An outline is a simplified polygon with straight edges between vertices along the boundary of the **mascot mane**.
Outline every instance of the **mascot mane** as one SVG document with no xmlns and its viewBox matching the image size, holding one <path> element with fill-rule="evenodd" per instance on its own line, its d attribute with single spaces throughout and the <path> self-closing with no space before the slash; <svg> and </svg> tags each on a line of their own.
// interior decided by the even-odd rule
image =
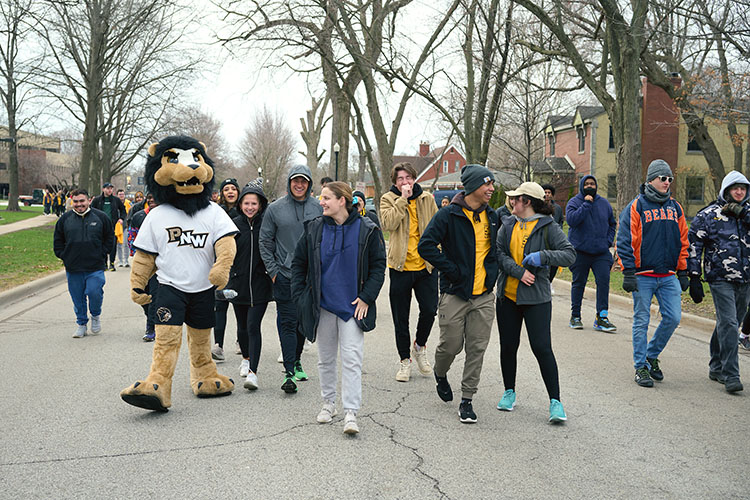
<svg viewBox="0 0 750 500">
<path fill-rule="evenodd" d="M 149 148 L 145 172 L 145 184 L 149 193 L 152 193 L 159 204 L 169 204 L 191 216 L 197 212 L 209 206 L 214 185 L 214 163 L 207 154 L 205 145 L 199 141 L 189 136 L 169 136 L 156 143 L 152 144 Z M 196 162 L 192 166 L 177 162 L 173 150 L 197 150 Z M 202 184 L 203 188 L 200 192 L 185 194 L 178 193 L 176 185 L 192 185 L 196 188 L 195 184 Z M 195 176 L 185 179 L 184 171 L 191 172 L 185 169 L 193 169 L 198 175 L 202 175 L 203 179 L 199 179 Z"/>
</svg>

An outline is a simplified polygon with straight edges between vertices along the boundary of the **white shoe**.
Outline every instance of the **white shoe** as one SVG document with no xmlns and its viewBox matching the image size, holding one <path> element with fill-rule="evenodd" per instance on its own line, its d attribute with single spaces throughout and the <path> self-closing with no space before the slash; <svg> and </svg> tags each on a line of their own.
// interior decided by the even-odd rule
<svg viewBox="0 0 750 500">
<path fill-rule="evenodd" d="M 75 332 L 72 337 L 73 338 L 83 338 L 86 334 L 87 329 L 87 325 L 77 325 L 76 331 Z"/>
<path fill-rule="evenodd" d="M 284 359 L 283 361 L 283 353 L 280 353 L 278 359 L 277 357 L 277 362 L 279 363 L 283 363 Z"/>
<path fill-rule="evenodd" d="M 355 412 L 348 409 L 345 414 L 344 421 L 344 433 L 349 435 L 353 435 L 359 433 L 359 429 L 357 424 Z"/>
<path fill-rule="evenodd" d="M 400 363 L 399 369 L 396 375 L 396 381 L 403 382 L 408 382 L 410 378 L 411 370 L 411 362 L 410 358 L 405 360 L 401 360 Z"/>
<path fill-rule="evenodd" d="M 101 332 L 101 321 L 100 316 L 91 316 L 91 332 L 95 334 L 97 334 Z"/>
<path fill-rule="evenodd" d="M 250 371 L 249 362 L 249 360 L 245 359 L 243 359 L 239 368 L 240 377 L 247 377 Z"/>
<path fill-rule="evenodd" d="M 242 353 L 240 346 L 238 341 L 236 341 L 235 346 L 235 354 L 241 355 Z"/>
<path fill-rule="evenodd" d="M 247 375 L 246 379 L 243 385 L 246 389 L 250 390 L 254 390 L 258 389 L 258 380 L 257 376 L 254 372 L 250 371 Z"/>
<path fill-rule="evenodd" d="M 218 361 L 220 362 L 225 360 L 224 352 L 222 346 L 221 348 L 217 342 L 212 348 L 211 351 L 212 356 L 213 360 Z"/>
<path fill-rule="evenodd" d="M 307 352 L 312 345 L 312 343 L 307 339 L 305 339 L 305 342 L 303 348 L 303 352 Z"/>
<path fill-rule="evenodd" d="M 325 402 L 322 408 L 317 416 L 317 423 L 329 423 L 332 421 L 333 417 L 337 415 L 337 411 L 335 405 L 329 402 Z"/>
<path fill-rule="evenodd" d="M 426 345 L 417 350 L 417 345 L 415 341 L 412 347 L 412 355 L 415 359 L 417 363 L 418 369 L 422 375 L 431 375 L 433 371 L 428 359 L 427 354 Z"/>
<path fill-rule="evenodd" d="M 553 289 L 551 282 L 550 285 L 550 292 L 551 296 L 555 296 L 554 287 Z"/>
</svg>

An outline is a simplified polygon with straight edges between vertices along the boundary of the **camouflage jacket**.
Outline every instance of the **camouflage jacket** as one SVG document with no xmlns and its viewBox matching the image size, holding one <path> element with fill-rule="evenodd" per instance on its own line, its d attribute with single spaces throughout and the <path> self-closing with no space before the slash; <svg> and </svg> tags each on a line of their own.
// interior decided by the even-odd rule
<svg viewBox="0 0 750 500">
<path fill-rule="evenodd" d="M 747 202 L 743 203 L 746 209 L 739 218 L 721 213 L 726 201 L 719 199 L 698 212 L 692 222 L 688 235 L 690 244 L 688 259 L 688 272 L 692 275 L 701 275 L 701 256 L 703 256 L 703 269 L 706 281 L 710 282 L 717 281 L 750 282 L 750 207 Z"/>
</svg>

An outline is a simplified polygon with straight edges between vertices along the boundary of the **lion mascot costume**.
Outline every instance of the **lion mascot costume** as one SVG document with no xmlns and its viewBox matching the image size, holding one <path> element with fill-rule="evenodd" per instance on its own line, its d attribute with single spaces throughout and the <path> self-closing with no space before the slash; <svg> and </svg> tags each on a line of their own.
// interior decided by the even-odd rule
<svg viewBox="0 0 750 500">
<path fill-rule="evenodd" d="M 129 404 L 150 410 L 166 412 L 171 405 L 171 387 L 182 339 L 182 324 L 186 324 L 190 366 L 190 383 L 194 393 L 198 398 L 229 395 L 235 386 L 232 380 L 218 373 L 211 356 L 211 330 L 214 325 L 214 287 L 220 289 L 226 286 L 236 251 L 235 238 L 238 229 L 221 207 L 210 201 L 214 182 L 213 163 L 207 154 L 204 144 L 188 136 L 171 136 L 149 146 L 145 173 L 147 190 L 153 194 L 158 204 L 147 216 L 134 242 L 135 252 L 130 279 L 132 300 L 141 306 L 156 300 L 156 335 L 150 372 L 144 380 L 139 380 L 121 392 L 122 399 Z M 153 297 L 145 292 L 148 280 L 155 272 L 159 283 L 158 293 Z"/>
</svg>

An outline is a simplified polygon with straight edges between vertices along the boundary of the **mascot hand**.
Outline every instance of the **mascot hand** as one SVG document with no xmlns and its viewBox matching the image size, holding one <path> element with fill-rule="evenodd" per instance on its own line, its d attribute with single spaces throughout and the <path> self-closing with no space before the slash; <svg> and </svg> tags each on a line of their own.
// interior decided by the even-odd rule
<svg viewBox="0 0 750 500">
<path fill-rule="evenodd" d="M 211 284 L 217 287 L 217 289 L 222 289 L 228 284 L 229 278 L 230 268 L 225 266 L 221 266 L 216 263 L 210 270 L 208 278 Z"/>
<path fill-rule="evenodd" d="M 150 303 L 152 299 L 152 296 L 146 293 L 146 291 L 140 288 L 131 289 L 131 300 L 139 305 L 145 305 Z"/>
</svg>

